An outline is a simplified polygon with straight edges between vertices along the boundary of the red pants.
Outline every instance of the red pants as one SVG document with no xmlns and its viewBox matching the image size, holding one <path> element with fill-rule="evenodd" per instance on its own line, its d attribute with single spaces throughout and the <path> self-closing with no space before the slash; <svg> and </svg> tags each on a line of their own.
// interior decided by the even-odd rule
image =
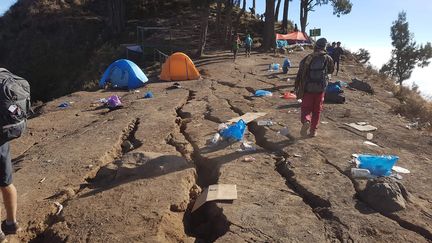
<svg viewBox="0 0 432 243">
<path fill-rule="evenodd" d="M 302 97 L 301 110 L 301 122 L 304 123 L 307 121 L 311 123 L 310 131 L 314 131 L 317 129 L 320 117 L 320 114 L 323 108 L 323 104 L 325 92 L 319 93 L 309 93 L 305 92 L 303 98 Z"/>
</svg>

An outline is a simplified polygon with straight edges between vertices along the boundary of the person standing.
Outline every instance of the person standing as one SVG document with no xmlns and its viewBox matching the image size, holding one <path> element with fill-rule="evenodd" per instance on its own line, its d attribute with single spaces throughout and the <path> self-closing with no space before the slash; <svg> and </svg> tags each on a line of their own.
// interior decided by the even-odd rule
<svg viewBox="0 0 432 243">
<path fill-rule="evenodd" d="M 232 51 L 234 55 L 234 61 L 236 60 L 237 54 L 240 47 L 241 42 L 240 39 L 239 35 L 236 35 L 233 39 L 232 47 Z"/>
<path fill-rule="evenodd" d="M 244 44 L 245 42 L 246 56 L 246 57 L 250 57 L 251 53 L 251 51 L 253 43 L 253 39 L 251 37 L 249 33 L 245 39 Z"/>
<path fill-rule="evenodd" d="M 328 82 L 328 74 L 331 74 L 334 70 L 334 63 L 331 57 L 327 53 L 325 49 L 328 41 L 324 38 L 317 39 L 314 49 L 314 52 L 305 57 L 300 63 L 295 82 L 295 91 L 298 99 L 302 99 L 301 108 L 301 119 L 302 127 L 300 132 L 301 136 L 306 137 L 309 129 L 310 131 L 309 135 L 313 137 L 317 136 L 317 130 L 321 112 L 323 108 L 323 104 L 325 92 Z"/>
<path fill-rule="evenodd" d="M 340 59 L 342 54 L 344 53 L 342 48 L 340 47 L 341 43 L 342 42 L 337 42 L 337 44 L 333 51 L 333 55 L 332 57 L 334 61 L 334 63 L 336 67 L 336 75 L 338 74 L 339 70 Z"/>
<path fill-rule="evenodd" d="M 3 198 L 6 214 L 6 219 L 1 223 L 0 238 L 0 242 L 5 242 L 6 238 L 5 234 L 15 234 L 21 230 L 17 222 L 17 192 L 15 187 L 12 183 L 12 177 L 13 169 L 11 160 L 10 147 L 9 141 L 18 137 L 24 132 L 26 125 L 26 119 L 30 111 L 30 87 L 27 81 L 20 77 L 14 75 L 4 68 L 0 68 L 0 125 L 2 126 L 3 132 L 0 137 L 0 188 Z"/>
<path fill-rule="evenodd" d="M 332 42 L 332 44 L 327 47 L 326 50 L 328 54 L 329 56 L 330 54 L 330 58 L 331 56 L 333 60 L 335 58 L 333 57 L 334 51 L 336 47 L 336 42 Z"/>
</svg>

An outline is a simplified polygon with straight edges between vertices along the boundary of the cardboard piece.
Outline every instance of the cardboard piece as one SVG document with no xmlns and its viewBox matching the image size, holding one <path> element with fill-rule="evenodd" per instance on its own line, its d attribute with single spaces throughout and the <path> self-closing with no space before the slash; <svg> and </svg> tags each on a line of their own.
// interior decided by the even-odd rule
<svg viewBox="0 0 432 243">
<path fill-rule="evenodd" d="M 239 117 L 233 118 L 227 121 L 226 123 L 229 124 L 237 122 L 238 122 L 241 118 L 246 124 L 256 119 L 266 115 L 267 113 L 262 112 L 258 112 L 254 113 L 249 112 Z"/>
<path fill-rule="evenodd" d="M 396 165 L 392 167 L 392 170 L 398 173 L 407 174 L 411 173 L 410 172 L 408 169 L 398 166 L 397 167 Z"/>
<path fill-rule="evenodd" d="M 202 192 L 195 202 L 195 203 L 191 211 L 192 212 L 193 212 L 204 204 L 209 201 L 222 200 L 232 200 L 237 199 L 237 192 L 236 185 L 230 184 L 214 184 L 216 185 L 211 185 Z"/>
<path fill-rule="evenodd" d="M 346 123 L 344 124 L 355 129 L 359 131 L 366 132 L 374 131 L 378 128 L 371 125 L 366 124 L 362 122 L 358 122 L 360 123 Z"/>
</svg>

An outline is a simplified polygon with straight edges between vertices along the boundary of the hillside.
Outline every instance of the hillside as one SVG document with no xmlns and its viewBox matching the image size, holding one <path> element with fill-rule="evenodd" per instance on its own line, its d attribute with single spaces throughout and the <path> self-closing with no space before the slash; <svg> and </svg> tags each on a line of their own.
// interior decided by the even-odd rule
<svg viewBox="0 0 432 243">
<path fill-rule="evenodd" d="M 101 75 L 109 64 L 118 59 L 126 57 L 125 44 L 143 44 L 151 48 L 144 49 L 145 55 L 141 57 L 137 56 L 133 60 L 142 66 L 145 70 L 151 74 L 155 63 L 153 49 L 155 47 L 167 53 L 182 51 L 193 56 L 197 53 L 200 30 L 199 20 L 200 16 L 198 10 L 192 6 L 190 0 L 155 1 L 151 0 L 128 0 L 125 9 L 126 28 L 122 33 L 112 34 L 108 26 L 107 14 L 107 2 L 103 0 L 80 0 L 68 1 L 46 0 L 41 1 L 19 0 L 0 20 L 0 52 L 0 65 L 24 77 L 28 77 L 32 87 L 32 97 L 34 101 L 47 101 L 78 90 L 94 90 Z M 216 18 L 215 7 L 213 5 L 209 26 L 208 49 L 217 49 L 224 48 L 226 44 L 216 38 L 215 25 Z M 262 23 L 245 15 L 248 21 L 240 24 L 241 31 L 260 31 Z M 137 26 L 144 27 L 162 27 L 171 29 L 157 32 L 148 31 L 137 34 Z M 239 9 L 234 9 L 231 18 L 235 19 Z"/>
<path fill-rule="evenodd" d="M 338 80 L 348 81 L 354 76 L 368 81 L 376 91 L 374 95 L 355 90 L 346 89 L 347 104 L 326 104 L 318 138 L 300 139 L 299 106 L 297 102 L 279 98 L 279 94 L 292 89 L 296 68 L 292 68 L 288 75 L 269 73 L 266 68 L 273 61 L 281 62 L 283 58 L 265 54 L 255 54 L 250 58 L 241 57 L 236 63 L 232 62 L 231 53 L 218 51 L 203 59 L 194 61 L 205 75 L 202 80 L 182 82 L 182 89 L 168 89 L 173 83 L 151 83 L 137 92 L 105 91 L 74 93 L 49 102 L 43 107 L 41 115 L 29 121 L 29 131 L 25 136 L 13 142 L 13 156 L 16 169 L 15 180 L 19 195 L 19 219 L 26 231 L 16 237 L 22 241 L 39 242 L 191 242 L 196 240 L 228 242 L 427 242 L 432 240 L 432 180 L 429 175 L 432 153 L 430 149 L 432 137 L 423 131 L 405 129 L 408 121 L 392 112 L 392 104 L 399 102 L 387 93 L 378 77 L 352 60 L 344 60 Z M 402 182 L 411 195 L 407 208 L 393 213 L 377 212 L 357 194 L 364 186 L 364 182 L 350 177 L 348 161 L 353 153 L 395 154 L 401 158 L 397 164 L 409 169 L 412 173 L 403 176 Z M 239 143 L 210 146 L 207 142 L 216 131 L 218 124 L 247 112 L 266 112 L 264 119 L 270 119 L 276 124 L 268 127 L 257 125 L 256 121 L 249 123 L 245 137 L 258 149 L 250 152 L 239 152 Z M 239 198 L 231 203 L 211 202 L 191 214 L 190 210 L 199 187 L 203 188 L 215 184 L 236 184 Z M 365 135 L 346 128 L 343 123 L 365 121 L 379 128 L 374 133 L 373 141 L 378 147 L 364 145 Z M 111 112 L 98 108 L 97 101 L 112 94 L 123 96 L 125 107 Z M 275 93 L 273 97 L 260 98 L 252 97 L 252 92 L 257 89 L 267 89 Z M 289 55 L 295 67 L 308 52 L 296 52 Z M 142 99 L 143 94 L 150 89 L 156 96 L 152 99 Z M 65 101 L 72 102 L 68 109 L 61 109 L 56 106 Z M 65 208 L 56 216 L 58 208 L 53 202 L 60 202 Z M 290 133 L 283 137 L 278 131 L 285 126 Z M 244 162 L 251 155 L 256 161 Z M 290 163 L 280 163 L 284 158 Z"/>
</svg>

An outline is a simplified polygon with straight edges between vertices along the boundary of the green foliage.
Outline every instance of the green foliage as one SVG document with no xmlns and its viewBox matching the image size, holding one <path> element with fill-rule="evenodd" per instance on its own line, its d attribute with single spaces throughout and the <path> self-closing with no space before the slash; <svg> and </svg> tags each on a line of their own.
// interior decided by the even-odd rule
<svg viewBox="0 0 432 243">
<path fill-rule="evenodd" d="M 354 53 L 355 56 L 360 63 L 365 64 L 370 60 L 370 55 L 369 51 L 366 50 L 366 49 L 361 48 L 358 52 Z"/>
<path fill-rule="evenodd" d="M 333 14 L 340 18 L 341 15 L 345 15 L 350 13 L 353 5 L 350 0 L 316 0 L 315 4 L 314 2 L 310 0 L 308 0 L 309 6 L 309 10 L 313 10 L 313 6 L 314 7 L 317 5 L 323 5 L 331 3 L 331 4 L 333 7 Z"/>
<path fill-rule="evenodd" d="M 397 79 L 396 81 L 400 84 L 411 77 L 412 72 L 416 65 L 419 67 L 426 67 L 429 63 L 429 59 L 432 58 L 432 48 L 429 42 L 425 45 L 417 45 L 413 38 L 413 34 L 410 32 L 405 12 L 400 12 L 397 20 L 393 22 L 391 29 L 392 44 L 394 48 L 391 55 L 391 59 L 379 71 Z"/>
</svg>

